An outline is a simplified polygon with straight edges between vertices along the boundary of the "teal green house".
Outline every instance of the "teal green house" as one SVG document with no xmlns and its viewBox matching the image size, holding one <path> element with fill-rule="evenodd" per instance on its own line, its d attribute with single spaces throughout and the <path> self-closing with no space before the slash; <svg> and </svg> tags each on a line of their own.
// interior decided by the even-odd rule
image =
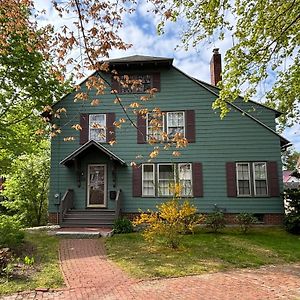
<svg viewBox="0 0 300 300">
<path fill-rule="evenodd" d="M 141 210 L 155 209 L 157 204 L 172 198 L 175 184 L 180 184 L 180 193 L 182 198 L 189 198 L 201 213 L 208 213 L 217 208 L 223 211 L 230 223 L 236 214 L 243 212 L 254 213 L 264 224 L 278 224 L 282 222 L 283 212 L 281 151 L 289 145 L 289 141 L 277 133 L 275 120 L 281 113 L 253 101 L 243 102 L 241 98 L 229 105 L 230 111 L 224 119 L 220 119 L 219 113 L 212 109 L 212 104 L 218 95 L 218 88 L 214 87 L 221 78 L 221 57 L 216 48 L 210 62 L 211 76 L 211 84 L 203 82 L 184 73 L 173 65 L 173 59 L 164 57 L 132 56 L 108 61 L 110 69 L 118 71 L 119 77 L 105 73 L 101 74 L 106 88 L 99 96 L 93 89 L 88 91 L 89 96 L 87 100 L 74 102 L 76 91 L 67 95 L 54 105 L 54 110 L 65 108 L 67 113 L 62 113 L 59 119 L 51 119 L 62 132 L 52 139 L 51 152 L 51 184 L 49 196 L 49 221 L 66 227 L 85 226 L 109 226 L 121 215 L 132 217 Z M 87 92 L 87 80 L 81 84 L 81 92 Z M 145 99 L 149 90 L 156 91 L 150 99 Z M 186 147 L 176 148 L 181 143 L 188 143 Z M 100 76 L 97 72 L 91 76 Z"/>
</svg>

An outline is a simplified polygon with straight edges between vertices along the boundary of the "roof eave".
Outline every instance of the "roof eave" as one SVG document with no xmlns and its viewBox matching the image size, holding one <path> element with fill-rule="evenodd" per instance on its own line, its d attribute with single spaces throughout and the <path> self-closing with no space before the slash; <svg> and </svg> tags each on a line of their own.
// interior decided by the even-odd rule
<svg viewBox="0 0 300 300">
<path fill-rule="evenodd" d="M 78 155 L 79 155 L 89 148 L 89 147 L 93 145 L 95 146 L 104 153 L 111 159 L 118 162 L 122 165 L 126 166 L 126 162 L 110 151 L 102 145 L 93 140 L 91 140 L 87 142 L 79 148 L 74 151 L 60 162 L 60 164 L 67 166 L 71 163 L 70 162 L 74 161 Z"/>
</svg>

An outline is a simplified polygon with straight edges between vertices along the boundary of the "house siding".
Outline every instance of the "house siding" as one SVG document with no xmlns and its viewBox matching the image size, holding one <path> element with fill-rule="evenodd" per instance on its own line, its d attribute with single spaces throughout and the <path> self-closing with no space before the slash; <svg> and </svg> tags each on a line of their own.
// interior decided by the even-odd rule
<svg viewBox="0 0 300 300">
<path fill-rule="evenodd" d="M 282 178 L 280 154 L 280 139 L 274 134 L 256 122 L 232 108 L 229 114 L 222 121 L 217 111 L 212 111 L 211 104 L 217 97 L 175 69 L 161 69 L 160 81 L 161 91 L 151 100 L 147 104 L 147 108 L 159 107 L 162 111 L 177 110 L 195 110 L 195 126 L 196 130 L 195 143 L 190 143 L 186 149 L 181 149 L 181 157 L 172 157 L 171 153 L 176 149 L 162 150 L 155 162 L 198 162 L 202 163 L 203 196 L 192 200 L 200 212 L 211 212 L 215 204 L 225 209 L 229 213 L 247 212 L 254 213 L 283 213 L 283 201 L 281 197 L 244 198 L 240 197 L 236 198 L 227 197 L 226 168 L 226 162 L 243 161 L 276 161 L 278 168 L 278 178 Z M 67 188 L 74 188 L 75 204 L 78 208 L 84 208 L 86 197 L 86 181 L 83 181 L 78 189 L 73 170 L 59 164 L 59 162 L 72 152 L 79 147 L 79 132 L 70 127 L 75 123 L 79 123 L 80 113 L 91 113 L 114 112 L 117 120 L 124 115 L 119 105 L 113 103 L 114 96 L 109 94 L 101 96 L 101 104 L 97 107 L 93 107 L 88 103 L 73 103 L 74 94 L 69 95 L 55 107 L 65 107 L 68 111 L 58 122 L 63 132 L 52 140 L 51 183 L 51 189 L 49 197 L 49 212 L 56 212 L 54 196 L 57 193 L 63 194 Z M 106 144 L 107 148 L 127 163 L 127 167 L 118 166 L 117 171 L 117 185 L 114 189 L 111 182 L 111 168 L 109 159 L 105 158 L 100 154 L 90 155 L 84 158 L 82 166 L 87 169 L 87 163 L 108 163 L 108 191 L 122 188 L 122 210 L 127 213 L 150 209 L 168 198 L 160 198 L 132 197 L 132 169 L 129 164 L 133 161 L 142 162 L 136 159 L 136 155 L 143 156 L 145 162 L 153 146 L 137 143 L 137 130 L 127 121 L 120 129 L 116 129 L 116 137 L 117 143 L 112 147 Z M 271 126 L 274 121 L 275 114 L 271 111 L 260 113 L 261 120 Z M 127 105 L 134 99 L 134 95 L 121 95 L 123 105 Z M 64 142 L 63 138 L 70 136 L 76 137 L 74 141 Z M 108 208 L 114 208 L 114 202 L 108 199 Z M 132 118 L 136 123 L 137 116 L 130 114 Z M 148 72 L 158 72 L 157 68 Z M 282 182 L 280 181 L 280 190 L 282 190 Z M 91 99 L 97 96 L 91 94 Z M 263 111 L 268 110 L 260 107 Z"/>
</svg>

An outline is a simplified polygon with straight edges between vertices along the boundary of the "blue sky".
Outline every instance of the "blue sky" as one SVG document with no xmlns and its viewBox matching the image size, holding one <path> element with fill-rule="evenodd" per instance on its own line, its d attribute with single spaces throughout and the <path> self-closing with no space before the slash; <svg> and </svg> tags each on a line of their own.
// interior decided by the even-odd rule
<svg viewBox="0 0 300 300">
<path fill-rule="evenodd" d="M 232 40 L 230 36 L 221 41 L 216 41 L 212 44 L 204 43 L 198 46 L 197 49 L 193 48 L 186 51 L 181 47 L 175 49 L 180 43 L 180 36 L 184 23 L 180 24 L 168 23 L 165 29 L 165 35 L 157 36 L 156 27 L 159 18 L 148 12 L 152 5 L 143 0 L 139 0 L 136 12 L 128 16 L 124 20 L 124 26 L 121 30 L 120 34 L 124 41 L 133 45 L 128 51 L 119 51 L 115 50 L 111 51 L 111 58 L 128 56 L 137 54 L 142 55 L 159 56 L 170 57 L 174 58 L 174 65 L 186 73 L 199 79 L 210 83 L 209 63 L 212 53 L 213 48 L 220 48 L 221 54 L 224 54 L 228 48 L 232 45 Z M 46 14 L 39 22 L 44 25 L 48 23 L 55 25 L 56 29 L 61 25 L 71 21 L 59 19 L 56 13 L 52 8 L 51 0 L 35 0 L 36 9 L 46 9 Z M 297 151 L 300 151 L 300 124 L 296 125 L 283 131 L 283 136 L 290 140 L 294 145 Z M 271 76 L 270 78 L 260 85 L 260 90 L 257 97 L 256 101 L 263 101 L 263 96 L 267 90 L 269 90 L 275 77 Z"/>
</svg>

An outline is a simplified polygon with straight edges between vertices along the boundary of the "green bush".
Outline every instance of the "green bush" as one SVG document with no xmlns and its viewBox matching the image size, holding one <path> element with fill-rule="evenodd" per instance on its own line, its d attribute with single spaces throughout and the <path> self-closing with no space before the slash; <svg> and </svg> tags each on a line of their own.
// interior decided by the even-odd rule
<svg viewBox="0 0 300 300">
<path fill-rule="evenodd" d="M 10 214 L 16 215 L 23 225 L 28 226 L 34 226 L 45 225 L 47 221 L 47 199 L 49 184 L 50 160 L 48 151 L 43 150 L 38 154 L 20 155 L 14 162 L 11 167 L 11 174 L 7 178 L 4 193 L 8 200 L 1 203 L 5 206 Z"/>
<path fill-rule="evenodd" d="M 207 215 L 205 220 L 206 226 L 206 227 L 210 229 L 214 232 L 218 232 L 220 230 L 224 228 L 226 223 L 224 214 L 220 211 L 216 211 Z"/>
<path fill-rule="evenodd" d="M 25 232 L 21 231 L 21 227 L 19 221 L 14 217 L 9 216 L 5 215 L 0 215 L 0 248 L 4 247 L 13 248 L 17 247 L 23 240 L 24 238 L 24 233 Z"/>
<path fill-rule="evenodd" d="M 240 228 L 240 230 L 244 233 L 246 233 L 251 228 L 253 224 L 257 223 L 257 218 L 255 218 L 252 214 L 248 213 L 242 213 L 238 215 L 237 215 L 235 219 L 236 223 L 239 224 Z"/>
<path fill-rule="evenodd" d="M 290 190 L 286 190 L 284 194 L 286 203 L 287 203 L 287 207 L 286 207 L 288 211 L 285 217 L 284 222 L 285 227 L 288 232 L 295 234 L 300 234 L 300 191 L 297 189 L 288 189 Z"/>
<path fill-rule="evenodd" d="M 113 228 L 115 233 L 128 233 L 133 232 L 133 226 L 131 221 L 126 218 L 118 218 L 114 223 Z"/>
</svg>

